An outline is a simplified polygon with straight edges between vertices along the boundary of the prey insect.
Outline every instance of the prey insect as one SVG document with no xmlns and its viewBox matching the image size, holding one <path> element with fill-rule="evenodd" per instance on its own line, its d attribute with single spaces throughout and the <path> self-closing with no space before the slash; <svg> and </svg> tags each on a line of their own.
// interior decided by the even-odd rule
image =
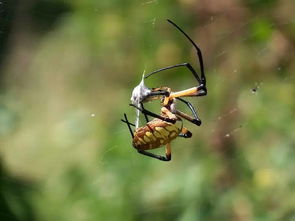
<svg viewBox="0 0 295 221">
<path fill-rule="evenodd" d="M 190 42 L 194 47 L 197 53 L 200 67 L 200 77 L 190 63 L 183 63 L 159 69 L 143 76 L 141 83 L 133 90 L 131 99 L 132 103 L 131 105 L 145 115 L 146 123 L 143 127 L 138 127 L 138 123 L 134 124 L 129 121 L 125 113 L 122 121 L 127 124 L 132 137 L 132 146 L 141 154 L 161 160 L 166 161 L 171 160 L 171 141 L 179 137 L 190 138 L 193 134 L 183 126 L 182 118 L 198 126 L 202 125 L 195 109 L 191 103 L 182 98 L 183 97 L 205 96 L 207 93 L 206 82 L 202 54 L 200 49 L 190 37 L 178 26 L 170 20 L 167 21 L 180 31 Z M 144 79 L 145 79 L 157 73 L 178 67 L 185 67 L 191 72 L 198 83 L 196 86 L 181 91 L 173 92 L 171 88 L 167 87 L 149 88 L 144 85 Z M 160 100 L 161 106 L 161 114 L 159 115 L 144 108 L 143 103 L 147 102 L 152 100 Z M 188 106 L 192 113 L 192 116 L 185 113 L 177 109 L 176 108 L 176 100 L 182 102 Z M 159 147 L 166 145 L 166 152 L 165 156 L 157 155 L 146 150 L 159 148 Z M 154 120 L 149 121 L 148 116 L 154 117 Z M 136 128 L 132 131 L 132 126 Z"/>
</svg>

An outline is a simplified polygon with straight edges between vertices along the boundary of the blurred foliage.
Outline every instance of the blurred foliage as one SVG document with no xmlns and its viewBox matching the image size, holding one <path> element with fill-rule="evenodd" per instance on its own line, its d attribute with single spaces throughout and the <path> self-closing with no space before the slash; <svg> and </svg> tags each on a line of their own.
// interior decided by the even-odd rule
<svg viewBox="0 0 295 221">
<path fill-rule="evenodd" d="M 295 81 L 294 77 L 295 61 L 295 5 L 293 0 L 256 0 L 246 1 L 180 0 L 176 1 L 160 0 L 135 1 L 103 0 L 98 1 L 88 0 L 33 0 L 0 1 L 0 81 L 0 140 L 1 144 L 0 197 L 0 220 L 160 220 L 227 220 L 248 221 L 295 220 L 295 119 Z M 203 123 L 200 127 L 184 123 L 193 133 L 192 139 L 176 139 L 173 143 L 173 161 L 166 163 L 139 155 L 132 147 L 128 127 L 119 121 L 125 112 L 134 120 L 136 112 L 128 106 L 132 90 L 140 80 L 142 73 L 178 63 L 189 62 L 198 69 L 195 52 L 185 38 L 166 21 L 167 17 L 176 22 L 191 36 L 202 49 L 208 81 L 208 96 L 190 99 L 198 111 Z M 197 83 L 187 70 L 179 69 L 159 74 L 147 82 L 149 87 L 168 86 L 178 90 L 193 86 Z M 158 110 L 160 104 L 154 103 L 151 108 Z M 163 153 L 163 148 L 154 152 Z"/>
</svg>

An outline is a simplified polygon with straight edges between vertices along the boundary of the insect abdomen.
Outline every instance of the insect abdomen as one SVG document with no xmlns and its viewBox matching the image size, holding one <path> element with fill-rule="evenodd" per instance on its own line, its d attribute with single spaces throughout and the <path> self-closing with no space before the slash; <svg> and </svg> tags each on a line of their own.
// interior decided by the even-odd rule
<svg viewBox="0 0 295 221">
<path fill-rule="evenodd" d="M 180 129 L 174 124 L 169 123 L 162 121 L 151 121 L 145 126 L 137 129 L 134 134 L 133 145 L 136 149 L 142 150 L 153 149 L 158 148 L 170 142 L 178 136 L 180 132 Z"/>
</svg>

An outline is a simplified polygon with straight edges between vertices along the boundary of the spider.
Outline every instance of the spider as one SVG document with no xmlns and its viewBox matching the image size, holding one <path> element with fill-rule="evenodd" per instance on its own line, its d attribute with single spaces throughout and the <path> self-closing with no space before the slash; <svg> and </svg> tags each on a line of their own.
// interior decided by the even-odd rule
<svg viewBox="0 0 295 221">
<path fill-rule="evenodd" d="M 139 111 L 144 114 L 147 123 L 142 127 L 138 127 L 138 124 L 134 124 L 129 121 L 125 113 L 122 121 L 127 124 L 132 137 L 132 146 L 141 154 L 164 161 L 171 161 L 171 141 L 177 138 L 178 136 L 186 138 L 190 138 L 192 134 L 187 128 L 183 127 L 182 119 L 186 119 L 190 122 L 199 126 L 201 125 L 201 121 L 198 116 L 196 111 L 192 104 L 180 97 L 205 96 L 207 93 L 206 80 L 201 50 L 199 48 L 189 36 L 178 26 L 175 23 L 168 19 L 167 21 L 180 31 L 190 42 L 194 47 L 196 49 L 199 62 L 201 75 L 199 76 L 192 66 L 188 63 L 183 63 L 159 69 L 143 76 L 141 83 L 133 89 L 131 100 L 133 103 L 129 105 L 134 107 Z M 169 87 L 147 88 L 144 84 L 144 80 L 156 73 L 178 67 L 186 67 L 193 75 L 197 81 L 198 85 L 182 91 L 174 92 Z M 152 100 L 160 100 L 162 106 L 160 115 L 154 113 L 144 108 L 143 103 L 147 102 Z M 193 117 L 176 109 L 176 99 L 186 104 L 192 112 Z M 165 156 L 158 155 L 145 150 L 160 148 L 159 147 L 166 145 L 166 152 Z M 148 116 L 154 117 L 154 120 L 149 121 Z M 135 126 L 135 131 L 132 130 L 131 126 Z"/>
</svg>

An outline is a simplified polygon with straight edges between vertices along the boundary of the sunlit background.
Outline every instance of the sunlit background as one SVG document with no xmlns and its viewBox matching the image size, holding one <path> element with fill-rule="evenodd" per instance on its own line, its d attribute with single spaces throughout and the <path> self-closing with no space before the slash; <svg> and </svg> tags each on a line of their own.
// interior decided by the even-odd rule
<svg viewBox="0 0 295 221">
<path fill-rule="evenodd" d="M 295 50 L 295 5 L 293 0 L 180 0 L 174 1 L 164 0 L 1 0 L 0 5 L 0 161 L 0 220 L 38 221 L 146 220 L 215 220 L 250 221 L 295 220 Z M 186 31 L 202 49 L 208 85 L 208 96 L 189 99 L 196 108 L 203 123 L 200 127 L 185 121 L 185 126 L 194 134 L 191 139 L 179 138 L 172 142 L 172 162 L 163 162 L 137 154 L 131 144 L 131 137 L 126 125 L 120 121 L 125 112 L 133 122 L 136 112 L 129 106 L 132 89 L 138 84 L 144 71 L 149 72 L 167 66 L 189 62 L 199 71 L 197 56 L 190 43 L 167 20 L 171 19 Z M 146 83 L 149 87 L 167 86 L 176 91 L 191 87 L 197 84 L 191 73 L 182 67 L 157 74 Z M 154 102 L 153 110 L 160 112 L 160 103 Z M 190 113 L 185 106 L 179 105 L 182 111 Z M 164 148 L 153 151 L 163 155 Z"/>
</svg>

